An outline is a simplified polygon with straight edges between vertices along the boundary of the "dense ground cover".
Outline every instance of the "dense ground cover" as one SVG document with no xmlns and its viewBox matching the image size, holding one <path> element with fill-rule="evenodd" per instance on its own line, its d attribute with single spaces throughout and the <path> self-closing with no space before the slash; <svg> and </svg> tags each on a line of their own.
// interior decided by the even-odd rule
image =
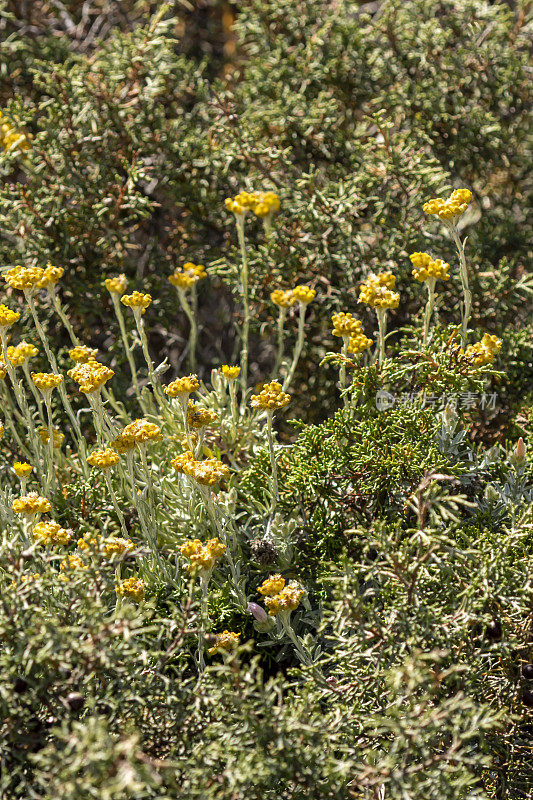
<svg viewBox="0 0 533 800">
<path fill-rule="evenodd" d="M 529 798 L 533 781 L 533 596 L 531 275 L 528 271 L 527 178 L 528 77 L 526 8 L 474 1 L 377 3 L 255 0 L 240 8 L 217 2 L 188 6 L 142 3 L 1 3 L 0 127 L 2 303 L 0 307 L 1 375 L 0 721 L 3 795 L 7 798 L 417 798 Z"/>
</svg>

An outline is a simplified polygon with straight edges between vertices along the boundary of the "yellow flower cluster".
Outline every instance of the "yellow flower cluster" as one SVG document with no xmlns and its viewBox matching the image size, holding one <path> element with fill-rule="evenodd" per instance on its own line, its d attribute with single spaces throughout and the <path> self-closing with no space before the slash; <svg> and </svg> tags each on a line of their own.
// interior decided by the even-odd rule
<svg viewBox="0 0 533 800">
<path fill-rule="evenodd" d="M 284 579 L 278 573 L 263 582 L 258 591 L 265 596 L 265 603 L 269 611 L 269 616 L 275 616 L 281 612 L 290 612 L 297 609 L 303 596 L 306 594 L 304 590 L 297 582 L 292 582 L 287 585 Z"/>
<path fill-rule="evenodd" d="M 44 394 L 50 393 L 53 389 L 58 387 L 63 381 L 63 376 L 55 373 L 35 373 L 31 372 L 31 377 L 36 387 Z"/>
<path fill-rule="evenodd" d="M 115 295 L 123 295 L 127 287 L 128 282 L 125 273 L 120 275 L 112 278 L 105 279 L 104 283 L 106 287 L 110 294 Z"/>
<path fill-rule="evenodd" d="M 467 358 L 471 358 L 474 365 L 480 367 L 493 362 L 494 358 L 500 350 L 502 345 L 502 341 L 494 335 L 485 333 L 482 338 L 481 342 L 472 345 L 468 345 L 463 353 Z"/>
<path fill-rule="evenodd" d="M 296 304 L 297 300 L 292 290 L 288 290 L 276 289 L 270 294 L 270 298 L 273 303 L 277 306 L 281 308 L 288 308 L 293 306 Z"/>
<path fill-rule="evenodd" d="M 67 374 L 78 384 L 80 393 L 89 394 L 100 391 L 104 384 L 112 378 L 115 374 L 113 370 L 91 358 L 86 362 L 77 362 L 75 367 L 69 370 Z"/>
<path fill-rule="evenodd" d="M 332 321 L 333 327 L 332 334 L 337 337 L 348 338 L 352 335 L 362 333 L 362 323 L 350 313 L 339 312 L 332 315 Z"/>
<path fill-rule="evenodd" d="M 214 655 L 219 650 L 223 650 L 229 653 L 239 642 L 240 633 L 236 633 L 226 630 L 221 633 L 215 635 L 215 644 L 207 650 L 209 655 Z"/>
<path fill-rule="evenodd" d="M 47 513 L 52 509 L 49 500 L 35 492 L 30 492 L 29 494 L 16 498 L 13 502 L 12 507 L 14 512 L 18 514 L 23 514 L 27 516 L 31 516 L 36 514 Z"/>
<path fill-rule="evenodd" d="M 47 522 L 40 522 L 33 528 L 32 535 L 35 541 L 45 545 L 67 545 L 71 538 L 71 534 L 57 523 L 52 521 Z"/>
<path fill-rule="evenodd" d="M 86 363 L 90 361 L 94 361 L 98 352 L 97 349 L 90 348 L 84 345 L 77 345 L 69 351 L 69 355 L 70 359 L 76 363 Z"/>
<path fill-rule="evenodd" d="M 144 418 L 140 418 L 125 426 L 120 436 L 128 440 L 132 440 L 137 444 L 145 444 L 149 442 L 156 442 L 162 439 L 161 429 L 154 423 L 150 422 Z"/>
<path fill-rule="evenodd" d="M 5 272 L 3 276 L 6 283 L 12 288 L 21 291 L 31 290 L 39 287 L 40 282 L 44 275 L 44 269 L 37 267 L 26 268 L 21 266 L 17 266 Z"/>
<path fill-rule="evenodd" d="M 120 458 L 116 451 L 110 448 L 102 450 L 97 450 L 87 457 L 87 462 L 92 466 L 97 467 L 102 470 L 107 470 L 119 463 Z"/>
<path fill-rule="evenodd" d="M 221 462 L 215 459 L 209 459 L 201 461 L 195 460 L 192 453 L 188 451 L 171 460 L 171 465 L 175 470 L 192 478 L 201 484 L 210 487 L 229 477 L 229 468 Z"/>
<path fill-rule="evenodd" d="M 280 207 L 280 203 L 279 196 L 275 193 L 270 191 L 264 192 L 249 192 L 243 191 L 232 198 L 225 198 L 225 206 L 227 210 L 237 215 L 244 215 L 249 209 L 259 217 L 266 217 L 278 211 Z"/>
<path fill-rule="evenodd" d="M 104 540 L 102 547 L 104 553 L 108 558 L 112 558 L 113 556 L 122 555 L 134 549 L 134 544 L 130 539 L 126 539 L 119 537 L 109 537 Z"/>
<path fill-rule="evenodd" d="M 212 424 L 216 423 L 219 419 L 218 415 L 213 411 L 209 409 L 203 409 L 196 405 L 193 401 L 189 401 L 187 409 L 187 418 L 189 426 L 194 429 L 197 430 Z"/>
<path fill-rule="evenodd" d="M 7 349 L 7 355 L 10 362 L 13 366 L 21 366 L 31 358 L 37 356 L 39 351 L 34 345 L 25 341 L 21 341 L 17 346 L 9 346 Z"/>
<path fill-rule="evenodd" d="M 207 277 L 207 274 L 203 265 L 196 265 L 191 262 L 186 262 L 181 269 L 176 268 L 173 274 L 169 276 L 169 282 L 177 288 L 184 290 L 191 289 L 198 281 Z"/>
<path fill-rule="evenodd" d="M 192 375 L 176 379 L 166 386 L 163 391 L 168 396 L 172 398 L 179 397 L 183 397 L 187 396 L 191 393 L 197 391 L 199 387 L 199 383 L 197 375 Z"/>
<path fill-rule="evenodd" d="M 393 309 L 398 307 L 399 303 L 400 295 L 392 290 L 394 289 L 396 280 L 394 275 L 388 271 L 383 273 L 375 274 L 371 273 L 365 281 L 361 284 L 358 302 L 366 304 L 375 309 Z"/>
<path fill-rule="evenodd" d="M 238 378 L 241 371 L 241 367 L 237 366 L 223 365 L 221 369 L 223 375 L 228 381 L 235 380 Z"/>
<path fill-rule="evenodd" d="M 56 285 L 64 274 L 64 268 L 54 266 L 48 263 L 39 282 L 38 287 L 41 288 L 49 288 Z"/>
<path fill-rule="evenodd" d="M 113 440 L 112 440 L 111 444 L 113 448 L 117 453 L 122 454 L 126 453 L 134 449 L 136 445 L 136 442 L 132 435 L 128 435 L 126 436 L 122 433 Z"/>
<path fill-rule="evenodd" d="M 78 570 L 84 570 L 88 569 L 88 567 L 80 556 L 76 554 L 70 554 L 60 563 L 60 569 L 62 572 Z"/>
<path fill-rule="evenodd" d="M 6 364 L 5 366 L 4 362 L 0 362 L 0 380 L 6 379 L 5 378 L 7 373 Z"/>
<path fill-rule="evenodd" d="M 33 466 L 26 462 L 22 462 L 18 461 L 13 464 L 13 469 L 18 478 L 27 478 L 31 474 L 33 470 Z"/>
<path fill-rule="evenodd" d="M 20 317 L 20 313 L 12 310 L 4 304 L 0 304 L 0 328 L 6 329 L 10 327 L 18 321 Z"/>
<path fill-rule="evenodd" d="M 449 273 L 450 265 L 439 258 L 435 260 L 427 253 L 423 252 L 415 252 L 409 256 L 414 268 L 412 271 L 413 277 L 420 282 L 425 282 L 431 279 L 449 280 L 450 276 Z"/>
<path fill-rule="evenodd" d="M 273 381 L 264 385 L 259 394 L 251 396 L 250 402 L 252 407 L 271 411 L 280 409 L 288 405 L 291 399 L 291 395 L 284 392 L 281 384 L 277 381 Z"/>
<path fill-rule="evenodd" d="M 226 545 L 220 542 L 218 538 L 213 538 L 204 544 L 198 539 L 186 541 L 180 548 L 180 553 L 190 561 L 186 568 L 189 573 L 193 573 L 197 571 L 205 574 L 209 574 L 226 550 Z"/>
<path fill-rule="evenodd" d="M 351 335 L 348 342 L 347 353 L 354 355 L 357 355 L 369 348 L 372 344 L 372 340 L 362 333 L 358 333 Z"/>
<path fill-rule="evenodd" d="M 463 214 L 467 209 L 472 197 L 471 191 L 467 189 L 459 189 L 452 192 L 450 196 L 446 199 L 440 198 L 432 198 L 423 205 L 424 212 L 431 215 L 436 215 L 443 220 L 452 220 Z"/>
<path fill-rule="evenodd" d="M 6 153 L 7 152 L 17 149 L 24 152 L 29 150 L 31 146 L 28 136 L 13 126 L 2 112 L 0 112 L 0 145 Z"/>
<path fill-rule="evenodd" d="M 312 302 L 316 295 L 316 291 L 313 289 L 305 285 L 298 285 L 292 290 L 292 294 L 295 300 L 302 305 L 307 305 Z"/>
<path fill-rule="evenodd" d="M 131 577 L 124 580 L 116 587 L 116 593 L 124 597 L 127 597 L 137 602 L 141 602 L 145 596 L 145 585 L 141 578 L 135 577 Z"/>
<path fill-rule="evenodd" d="M 60 447 L 65 438 L 63 433 L 60 432 L 57 428 L 53 428 L 52 433 L 53 439 L 53 443 L 54 447 Z M 42 428 L 37 431 L 40 437 L 43 444 L 47 445 L 49 441 L 49 433 L 48 428 Z"/>
<path fill-rule="evenodd" d="M 135 311 L 140 309 L 140 310 L 143 315 L 152 301 L 152 298 L 150 294 L 146 294 L 136 291 L 129 295 L 123 295 L 121 298 L 121 303 Z"/>
</svg>

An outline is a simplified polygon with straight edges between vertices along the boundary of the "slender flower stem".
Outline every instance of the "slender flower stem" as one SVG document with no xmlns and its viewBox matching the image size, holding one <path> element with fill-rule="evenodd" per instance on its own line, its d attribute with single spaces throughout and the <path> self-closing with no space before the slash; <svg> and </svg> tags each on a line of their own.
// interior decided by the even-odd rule
<svg viewBox="0 0 533 800">
<path fill-rule="evenodd" d="M 54 450 L 53 427 L 52 411 L 50 394 L 46 393 L 44 396 L 44 400 L 47 412 L 48 430 L 48 448 L 47 471 L 47 475 L 45 487 L 45 490 L 48 491 L 50 487 L 56 480 L 54 468 Z"/>
<path fill-rule="evenodd" d="M 226 550 L 225 554 L 228 561 L 236 593 L 243 609 L 247 608 L 247 603 L 246 598 L 240 587 L 239 578 L 233 557 L 230 549 L 225 531 L 220 523 L 219 517 L 216 506 L 212 498 L 210 489 L 206 486 L 200 485 L 201 492 L 206 502 L 206 506 L 210 517 L 220 540 L 226 545 Z"/>
<path fill-rule="evenodd" d="M 345 390 L 346 382 L 346 363 L 347 353 L 349 342 L 349 336 L 343 336 L 343 342 L 342 349 L 341 353 L 343 358 L 341 362 L 339 374 L 339 387 L 342 394 Z M 344 402 L 346 405 L 346 397 L 344 397 Z"/>
<path fill-rule="evenodd" d="M 41 398 L 30 375 L 28 361 L 25 361 L 22 366 L 26 381 L 29 388 L 32 393 L 38 408 L 39 416 L 43 419 L 43 407 Z"/>
<path fill-rule="evenodd" d="M 425 310 L 423 334 L 423 339 L 422 343 L 424 347 L 427 345 L 430 322 L 434 307 L 435 301 L 435 292 L 436 278 L 429 278 L 426 282 L 428 293 L 428 298 Z"/>
<path fill-rule="evenodd" d="M 387 310 L 378 308 L 376 311 L 378 323 L 378 365 L 381 366 L 383 362 L 385 353 L 385 342 L 387 319 Z"/>
<path fill-rule="evenodd" d="M 248 375 L 248 346 L 250 317 L 249 298 L 249 287 L 248 260 L 246 248 L 244 229 L 244 214 L 236 216 L 237 231 L 239 244 L 241 253 L 241 278 L 244 316 L 243 320 L 242 335 L 241 364 L 241 371 L 240 375 L 243 400 L 246 391 Z"/>
<path fill-rule="evenodd" d="M 291 640 L 295 647 L 298 656 L 303 663 L 308 666 L 311 666 L 313 662 L 310 655 L 303 647 L 292 627 L 289 620 L 285 616 L 281 616 L 282 625 L 285 632 Z"/>
<path fill-rule="evenodd" d="M 78 346 L 80 343 L 68 318 L 64 311 L 54 288 L 53 290 L 48 289 L 48 294 L 52 301 L 53 307 L 60 318 L 74 346 Z"/>
<path fill-rule="evenodd" d="M 208 618 L 207 613 L 207 593 L 209 578 L 208 576 L 201 576 L 201 590 L 199 630 L 198 631 L 198 650 L 197 654 L 199 671 L 203 672 L 205 668 L 205 657 L 204 659 L 205 642 L 206 622 Z"/>
<path fill-rule="evenodd" d="M 464 246 L 461 240 L 456 227 L 453 223 L 448 223 L 447 226 L 455 243 L 459 258 L 460 266 L 460 274 L 463 292 L 462 315 L 462 324 L 461 331 L 462 347 L 465 348 L 468 336 L 468 326 L 470 317 L 472 302 L 472 295 L 469 287 L 469 283 Z"/>
<path fill-rule="evenodd" d="M 231 411 L 231 426 L 232 440 L 236 438 L 237 434 L 238 414 L 238 410 L 236 393 L 237 389 L 236 381 L 232 379 L 229 382 L 230 405 Z"/>
<path fill-rule="evenodd" d="M 189 335 L 189 351 L 188 355 L 189 367 L 193 372 L 196 367 L 196 350 L 198 334 L 198 330 L 196 316 L 188 302 L 185 293 L 182 289 L 178 288 L 177 291 L 182 308 L 188 318 L 190 326 Z"/>
<path fill-rule="evenodd" d="M 114 491 L 109 473 L 106 468 L 103 472 L 109 494 L 110 494 L 115 512 L 116 513 L 120 523 L 122 532 L 124 537 L 126 538 L 128 537 L 128 533 L 125 522 L 124 516 L 120 508 Z"/>
<path fill-rule="evenodd" d="M 118 295 L 112 292 L 111 296 L 120 331 L 123 344 L 130 369 L 135 395 L 142 408 L 141 396 L 140 392 L 136 367 L 134 357 L 130 346 L 128 340 L 124 317 L 122 311 Z"/>
<path fill-rule="evenodd" d="M 278 481 L 277 465 L 274 448 L 274 443 L 272 427 L 273 417 L 273 410 L 267 410 L 267 435 L 270 459 L 272 474 L 272 490 L 273 496 L 271 508 L 271 513 L 274 512 L 279 498 Z"/>
<path fill-rule="evenodd" d="M 296 370 L 303 347 L 304 341 L 304 337 L 305 317 L 307 308 L 307 304 L 303 303 L 299 303 L 299 318 L 297 339 L 295 345 L 293 356 L 289 371 L 283 383 L 283 391 L 287 391 L 290 386 Z"/>
<path fill-rule="evenodd" d="M 283 306 L 280 306 L 277 324 L 277 354 L 271 378 L 274 379 L 279 374 L 279 370 L 281 366 L 284 354 L 284 325 L 287 314 L 287 308 Z"/>
</svg>

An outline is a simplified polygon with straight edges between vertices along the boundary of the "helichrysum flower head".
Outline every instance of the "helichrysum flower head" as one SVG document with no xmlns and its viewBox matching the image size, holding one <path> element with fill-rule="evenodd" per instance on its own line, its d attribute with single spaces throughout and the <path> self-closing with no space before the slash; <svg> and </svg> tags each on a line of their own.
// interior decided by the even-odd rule
<svg viewBox="0 0 533 800">
<path fill-rule="evenodd" d="M 219 420 L 218 416 L 213 410 L 201 408 L 192 401 L 189 401 L 187 408 L 187 419 L 190 427 L 197 430 L 215 423 Z"/>
<path fill-rule="evenodd" d="M 221 368 L 223 376 L 229 381 L 235 381 L 239 376 L 241 370 L 242 369 L 238 366 L 223 365 Z"/>
<path fill-rule="evenodd" d="M 197 391 L 199 387 L 199 383 L 197 375 L 192 375 L 191 375 L 176 379 L 166 386 L 163 391 L 171 398 L 180 397 L 186 397 L 191 393 Z"/>
<path fill-rule="evenodd" d="M 160 428 L 154 423 L 152 423 L 145 419 L 141 418 L 136 420 L 125 427 L 121 433 L 121 436 L 134 440 L 136 444 L 142 445 L 151 442 L 156 442 L 161 440 L 162 436 Z"/>
<path fill-rule="evenodd" d="M 298 301 L 297 297 L 295 297 L 293 290 L 288 290 L 276 289 L 270 294 L 270 298 L 273 303 L 280 308 L 288 308 L 294 306 Z"/>
<path fill-rule="evenodd" d="M 208 277 L 204 265 L 197 265 L 191 262 L 186 262 L 181 269 L 177 268 L 169 278 L 170 283 L 179 289 L 186 290 L 192 288 L 198 281 Z"/>
<path fill-rule="evenodd" d="M 129 539 L 118 537 L 108 537 L 103 541 L 102 548 L 103 552 L 107 557 L 111 558 L 115 556 L 119 556 L 134 550 L 134 543 Z"/>
<path fill-rule="evenodd" d="M 305 594 L 305 590 L 296 582 L 292 582 L 285 586 L 279 593 L 266 597 L 265 602 L 270 616 L 276 616 L 279 614 L 285 614 L 288 616 L 292 611 L 296 610 Z"/>
<path fill-rule="evenodd" d="M 171 466 L 178 472 L 182 474 L 188 474 L 192 464 L 195 461 L 193 453 L 190 451 L 186 451 L 178 456 L 171 460 Z"/>
<path fill-rule="evenodd" d="M 35 373 L 31 372 L 31 377 L 37 389 L 46 395 L 50 393 L 63 382 L 63 376 L 53 373 Z"/>
<path fill-rule="evenodd" d="M 332 320 L 333 328 L 332 332 L 334 336 L 345 338 L 348 338 L 352 335 L 362 333 L 362 323 L 350 313 L 339 312 L 332 315 Z"/>
<path fill-rule="evenodd" d="M 60 571 L 65 572 L 88 569 L 88 567 L 80 556 L 76 554 L 70 554 L 60 563 Z"/>
<path fill-rule="evenodd" d="M 362 333 L 357 333 L 352 335 L 351 335 L 348 341 L 347 353 L 354 355 L 357 355 L 369 348 L 370 348 L 372 344 L 372 340 Z"/>
<path fill-rule="evenodd" d="M 141 602 L 145 596 L 145 585 L 142 579 L 135 577 L 131 577 L 124 580 L 116 587 L 116 593 L 122 596 L 133 600 L 136 602 Z"/>
<path fill-rule="evenodd" d="M 175 470 L 192 478 L 202 485 L 210 487 L 229 477 L 229 468 L 221 462 L 215 459 L 210 459 L 199 461 L 195 460 L 193 454 L 188 451 L 171 460 L 171 465 Z"/>
<path fill-rule="evenodd" d="M 18 321 L 20 317 L 20 313 L 12 310 L 4 304 L 0 304 L 0 328 L 6 329 L 10 327 Z"/>
<path fill-rule="evenodd" d="M 107 381 L 111 379 L 115 374 L 113 370 L 91 358 L 88 362 L 78 362 L 67 374 L 78 384 L 80 393 L 89 394 L 100 391 Z"/>
<path fill-rule="evenodd" d="M 279 574 L 275 574 L 266 579 L 263 583 L 258 589 L 259 593 L 265 596 L 273 596 L 277 594 L 282 591 L 285 586 L 285 579 Z"/>
<path fill-rule="evenodd" d="M 40 522 L 33 528 L 32 535 L 35 541 L 45 545 L 67 545 L 71 538 L 70 532 L 63 528 L 58 523 L 51 521 L 47 522 Z"/>
<path fill-rule="evenodd" d="M 0 145 L 5 153 L 14 151 L 27 152 L 31 147 L 31 142 L 30 137 L 18 129 L 9 120 L 1 111 L 0 114 Z"/>
<path fill-rule="evenodd" d="M 431 199 L 424 204 L 423 209 L 425 213 L 438 216 L 442 220 L 453 222 L 458 217 L 466 211 L 473 195 L 469 189 L 459 189 L 452 192 L 450 196 L 446 199 L 440 198 Z"/>
<path fill-rule="evenodd" d="M 133 310 L 144 314 L 152 300 L 151 294 L 146 294 L 136 291 L 129 295 L 123 295 L 121 298 L 121 303 L 126 306 L 131 308 Z"/>
<path fill-rule="evenodd" d="M 53 440 L 53 444 L 54 448 L 61 447 L 64 440 L 64 434 L 60 432 L 57 428 L 53 428 L 52 432 Z M 47 445 L 49 441 L 49 433 L 48 428 L 42 428 L 37 431 L 40 437 L 43 444 Z"/>
<path fill-rule="evenodd" d="M 104 284 L 106 288 L 110 294 L 119 296 L 123 295 L 126 290 L 128 282 L 125 273 L 120 275 L 112 278 L 105 279 Z"/>
<path fill-rule="evenodd" d="M 97 450 L 87 457 L 87 462 L 92 466 L 97 467 L 102 470 L 106 470 L 111 468 L 119 462 L 120 458 L 117 452 L 110 448 L 102 450 Z"/>
<path fill-rule="evenodd" d="M 33 470 L 33 466 L 26 462 L 21 462 L 19 461 L 14 463 L 13 469 L 18 478 L 28 478 L 30 474 L 31 474 Z"/>
<path fill-rule="evenodd" d="M 280 409 L 287 405 L 291 399 L 291 395 L 284 392 L 281 384 L 277 381 L 273 381 L 268 384 L 265 384 L 260 392 L 256 395 L 252 395 L 250 402 L 252 407 L 272 411 Z"/>
<path fill-rule="evenodd" d="M 113 448 L 117 453 L 122 454 L 129 452 L 135 448 L 136 442 L 132 435 L 125 436 L 121 434 L 113 440 L 112 440 L 111 444 Z"/>
<path fill-rule="evenodd" d="M 440 259 L 435 260 L 428 254 L 424 252 L 410 254 L 410 259 L 414 267 L 412 271 L 413 277 L 420 282 L 426 282 L 434 279 L 447 280 L 450 278 L 449 271 L 450 267 L 449 264 Z"/>
<path fill-rule="evenodd" d="M 250 192 L 242 191 L 232 198 L 225 198 L 225 206 L 227 210 L 233 213 L 237 216 L 244 215 L 249 210 L 253 210 L 257 202 L 257 199 L 254 192 Z"/>
<path fill-rule="evenodd" d="M 51 265 L 53 264 L 48 263 L 38 284 L 39 288 L 53 289 L 64 275 L 64 268 Z"/>
<path fill-rule="evenodd" d="M 376 274 L 370 274 L 366 280 L 361 284 L 358 302 L 366 304 L 375 309 L 382 310 L 398 308 L 400 295 L 392 290 L 395 285 L 395 276 L 388 272 Z"/>
<path fill-rule="evenodd" d="M 48 513 L 51 509 L 51 505 L 47 498 L 44 497 L 35 492 L 30 492 L 29 494 L 16 498 L 13 502 L 12 506 L 14 513 L 21 514 L 28 516 L 32 516 L 37 514 Z"/>
<path fill-rule="evenodd" d="M 316 291 L 313 289 L 305 285 L 297 285 L 292 291 L 293 296 L 297 302 L 305 306 L 312 302 L 316 295 Z"/>
<path fill-rule="evenodd" d="M 86 363 L 90 361 L 94 361 L 98 353 L 97 349 L 90 348 L 84 345 L 77 345 L 69 351 L 69 355 L 70 359 L 76 363 Z"/>
<path fill-rule="evenodd" d="M 208 576 L 211 572 L 218 561 L 226 551 L 226 545 L 220 542 L 218 538 L 213 538 L 204 544 L 198 539 L 188 541 L 179 547 L 181 555 L 188 559 L 190 563 L 186 566 L 189 573 L 198 573 L 204 576 Z"/>
<path fill-rule="evenodd" d="M 476 367 L 480 367 L 493 362 L 494 358 L 500 350 L 503 342 L 495 336 L 485 333 L 481 341 L 475 344 L 467 346 L 463 355 L 471 360 Z"/>
<path fill-rule="evenodd" d="M 39 284 L 43 277 L 45 271 L 41 268 L 35 267 L 26 268 L 21 266 L 18 266 L 6 271 L 3 276 L 5 281 L 10 287 L 20 291 L 30 291 L 39 288 Z"/>
<path fill-rule="evenodd" d="M 221 633 L 215 635 L 215 644 L 207 650 L 209 655 L 213 655 L 220 650 L 230 652 L 238 645 L 239 641 L 240 633 L 236 633 L 225 630 Z"/>
<path fill-rule="evenodd" d="M 280 200 L 278 195 L 270 190 L 265 192 L 254 192 L 255 204 L 252 208 L 253 213 L 258 217 L 262 218 L 270 216 L 279 211 L 280 205 Z"/>
<path fill-rule="evenodd" d="M 15 346 L 9 346 L 7 349 L 7 355 L 10 362 L 13 366 L 21 366 L 26 363 L 29 359 L 38 355 L 38 349 L 33 344 L 23 341 Z"/>
</svg>

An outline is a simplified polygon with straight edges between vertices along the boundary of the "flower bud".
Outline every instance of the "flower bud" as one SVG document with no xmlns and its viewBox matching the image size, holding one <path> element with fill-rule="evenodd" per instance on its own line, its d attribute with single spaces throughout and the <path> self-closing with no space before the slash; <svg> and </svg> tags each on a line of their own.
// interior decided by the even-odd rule
<svg viewBox="0 0 533 800">
<path fill-rule="evenodd" d="M 520 437 L 517 443 L 514 454 L 515 456 L 515 460 L 518 464 L 522 464 L 525 462 L 526 452 L 526 446 L 522 437 Z"/>
<path fill-rule="evenodd" d="M 268 618 L 267 611 L 259 605 L 253 602 L 249 602 L 247 605 L 247 609 L 249 613 L 251 613 L 258 622 L 267 622 Z"/>
</svg>

